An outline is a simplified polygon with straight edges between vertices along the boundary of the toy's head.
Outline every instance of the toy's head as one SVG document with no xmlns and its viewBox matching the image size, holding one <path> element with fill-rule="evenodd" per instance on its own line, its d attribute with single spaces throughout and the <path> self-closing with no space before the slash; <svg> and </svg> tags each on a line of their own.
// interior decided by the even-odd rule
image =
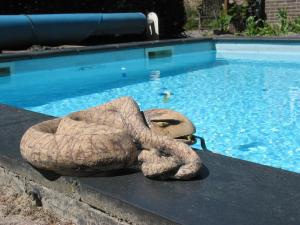
<svg viewBox="0 0 300 225">
<path fill-rule="evenodd" d="M 172 110 L 164 109 L 155 109 L 151 110 L 147 110 L 143 112 L 146 120 L 150 129 L 156 133 L 160 135 L 167 136 L 183 142 L 190 145 L 196 143 L 196 139 L 194 135 L 193 135 L 196 131 L 196 129 L 192 122 L 182 114 Z"/>
</svg>

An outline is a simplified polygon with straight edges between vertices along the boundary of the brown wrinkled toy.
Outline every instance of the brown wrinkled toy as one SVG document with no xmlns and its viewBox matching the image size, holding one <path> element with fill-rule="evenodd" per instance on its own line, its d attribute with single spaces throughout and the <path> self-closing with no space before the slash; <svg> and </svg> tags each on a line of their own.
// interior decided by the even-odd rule
<svg viewBox="0 0 300 225">
<path fill-rule="evenodd" d="M 202 164 L 198 154 L 187 144 L 193 144 L 195 140 L 193 135 L 195 128 L 191 122 L 181 114 L 174 111 L 162 109 L 152 110 L 141 112 L 136 102 L 130 97 L 123 97 L 105 104 L 83 111 L 76 112 L 64 117 L 43 122 L 33 126 L 27 130 L 22 138 L 20 147 L 23 158 L 35 167 L 41 169 L 50 170 L 62 175 L 66 175 L 81 176 L 101 172 L 105 172 L 128 168 L 134 165 L 138 160 L 141 165 L 141 169 L 144 175 L 150 178 L 161 179 L 176 179 L 187 180 L 196 177 L 199 173 Z"/>
</svg>

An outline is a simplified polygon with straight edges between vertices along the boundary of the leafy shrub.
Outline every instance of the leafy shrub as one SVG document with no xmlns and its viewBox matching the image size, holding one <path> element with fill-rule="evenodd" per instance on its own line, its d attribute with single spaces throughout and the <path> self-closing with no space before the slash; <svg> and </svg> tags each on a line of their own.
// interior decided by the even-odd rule
<svg viewBox="0 0 300 225">
<path fill-rule="evenodd" d="M 256 20 L 255 17 L 248 17 L 246 24 L 246 28 L 244 32 L 245 35 L 252 36 L 275 36 L 291 34 L 300 32 L 300 17 L 297 18 L 291 21 L 288 17 L 287 10 L 285 9 L 278 9 L 278 11 L 277 16 L 279 20 L 279 24 L 268 24 L 266 21 Z"/>
<path fill-rule="evenodd" d="M 298 33 L 300 33 L 300 16 L 298 16 L 294 21 L 289 24 L 291 32 Z"/>
<path fill-rule="evenodd" d="M 289 31 L 289 22 L 288 18 L 287 11 L 286 9 L 278 9 L 277 17 L 278 17 L 280 25 L 280 32 L 283 34 L 287 34 Z"/>
<path fill-rule="evenodd" d="M 248 10 L 249 6 L 247 1 L 240 1 L 239 3 L 235 2 L 232 3 L 229 8 L 228 13 L 232 18 L 231 17 L 231 22 L 234 26 L 237 31 L 243 31 L 245 28 L 247 18 L 248 14 Z"/>
<path fill-rule="evenodd" d="M 228 32 L 229 30 L 230 24 L 232 17 L 233 16 L 228 15 L 223 11 L 222 10 L 219 16 L 218 16 L 216 20 L 213 21 L 211 25 L 212 25 L 213 28 L 218 30 L 222 32 Z"/>
<path fill-rule="evenodd" d="M 247 36 L 254 36 L 258 35 L 260 31 L 259 30 L 257 23 L 258 23 L 253 16 L 251 16 L 247 18 L 246 23 L 246 28 L 244 32 Z"/>
<path fill-rule="evenodd" d="M 259 32 L 258 35 L 263 36 L 279 36 L 281 34 L 279 26 L 277 24 L 273 25 L 269 24 L 268 23 L 264 21 L 262 27 L 259 28 Z"/>
<path fill-rule="evenodd" d="M 220 11 L 220 13 L 216 20 L 214 20 L 211 24 L 213 28 L 218 30 L 222 32 L 228 32 L 230 28 L 230 25 L 233 29 L 234 27 L 234 32 L 237 31 L 242 32 L 245 28 L 245 27 L 248 11 L 248 2 L 245 0 L 237 0 L 233 1 L 229 1 L 229 7 L 228 14 L 225 13 L 224 9 Z"/>
<path fill-rule="evenodd" d="M 199 18 L 198 11 L 189 9 L 188 10 L 187 8 L 186 13 L 187 18 L 186 23 L 184 27 L 185 30 L 190 30 L 197 29 L 199 24 Z"/>
</svg>

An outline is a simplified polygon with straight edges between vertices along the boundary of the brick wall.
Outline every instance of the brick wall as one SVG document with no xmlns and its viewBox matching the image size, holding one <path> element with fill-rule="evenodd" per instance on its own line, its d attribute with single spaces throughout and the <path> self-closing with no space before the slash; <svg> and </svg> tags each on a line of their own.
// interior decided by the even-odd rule
<svg viewBox="0 0 300 225">
<path fill-rule="evenodd" d="M 267 20 L 272 23 L 273 23 L 277 21 L 277 12 L 278 8 L 283 8 L 287 9 L 289 18 L 290 17 L 295 17 L 300 16 L 300 0 L 265 0 L 265 11 L 267 16 Z"/>
</svg>

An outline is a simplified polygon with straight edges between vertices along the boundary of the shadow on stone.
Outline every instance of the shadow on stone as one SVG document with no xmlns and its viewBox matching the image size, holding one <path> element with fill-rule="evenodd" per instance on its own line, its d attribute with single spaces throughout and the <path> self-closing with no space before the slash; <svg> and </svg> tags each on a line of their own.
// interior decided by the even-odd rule
<svg viewBox="0 0 300 225">
<path fill-rule="evenodd" d="M 72 174 L 68 175 L 65 176 L 80 177 L 115 177 L 128 175 L 138 173 L 141 171 L 137 168 L 129 168 L 127 169 L 123 169 L 119 170 L 111 171 L 96 173 L 87 173 L 79 172 L 75 175 L 76 174 L 70 175 Z M 45 178 L 51 181 L 54 181 L 60 178 L 62 176 L 52 171 L 39 169 L 34 167 L 33 168 L 35 169 Z M 207 167 L 204 165 L 203 165 L 198 176 L 191 180 L 202 180 L 206 179 L 209 175 L 209 171 Z M 177 181 L 175 180 L 168 180 L 171 181 Z"/>
<path fill-rule="evenodd" d="M 111 171 L 103 172 L 89 175 L 91 176 L 89 177 L 116 177 L 121 176 L 128 175 L 140 172 L 138 169 L 134 168 L 126 168 L 128 169 L 123 169 Z"/>
<path fill-rule="evenodd" d="M 98 173 L 92 172 L 86 172 L 78 171 L 78 173 L 68 174 L 67 174 L 63 176 L 76 177 L 116 177 L 121 176 L 128 175 L 140 172 L 137 168 L 127 168 L 129 169 L 113 170 L 115 171 L 99 172 Z M 60 178 L 63 175 L 60 175 L 52 171 L 47 170 L 39 169 L 33 166 L 31 166 L 35 169 L 45 178 L 51 181 L 54 181 Z"/>
<path fill-rule="evenodd" d="M 203 164 L 199 174 L 198 176 L 190 180 L 191 181 L 202 180 L 206 179 L 209 175 L 209 173 L 210 173 L 208 168 Z"/>
<path fill-rule="evenodd" d="M 33 166 L 31 166 L 35 169 L 45 178 L 51 181 L 54 181 L 60 178 L 62 176 L 52 171 L 47 170 L 39 169 Z"/>
<path fill-rule="evenodd" d="M 208 168 L 203 164 L 202 168 L 201 168 L 199 176 L 194 179 L 200 180 L 203 180 L 207 178 L 209 176 L 209 172 L 210 173 Z"/>
</svg>

